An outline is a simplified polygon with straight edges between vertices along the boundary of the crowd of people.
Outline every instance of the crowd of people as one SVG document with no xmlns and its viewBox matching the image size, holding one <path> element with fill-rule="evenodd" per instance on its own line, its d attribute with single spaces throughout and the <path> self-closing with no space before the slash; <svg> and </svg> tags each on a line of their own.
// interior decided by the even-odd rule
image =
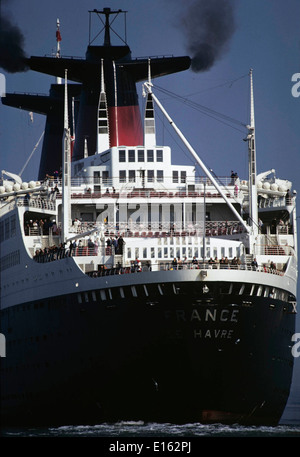
<svg viewBox="0 0 300 457">
<path fill-rule="evenodd" d="M 111 255 L 113 252 L 114 250 L 114 254 L 118 255 L 122 255 L 123 253 L 123 249 L 125 242 L 121 234 L 120 236 L 112 237 L 112 236 L 107 238 L 106 241 L 106 251 L 107 255 Z"/>
<path fill-rule="evenodd" d="M 59 234 L 59 229 L 57 225 L 55 220 L 51 220 L 46 218 L 44 219 L 40 218 L 42 219 L 32 219 L 25 221 L 24 229 L 25 233 L 26 236 L 35 235 L 49 235 L 49 231 L 50 232 L 54 235 Z"/>
<path fill-rule="evenodd" d="M 173 259 L 172 264 L 172 269 L 184 269 L 191 265 L 195 268 L 203 267 L 203 264 L 208 264 L 210 267 L 215 269 L 220 268 L 236 267 L 241 264 L 240 258 L 235 257 L 231 260 L 223 256 L 220 260 L 216 257 L 213 259 L 211 256 L 209 260 L 199 260 L 194 256 L 191 262 L 185 256 L 184 260 L 181 260 L 180 257 Z"/>
<path fill-rule="evenodd" d="M 33 256 L 34 260 L 40 263 L 44 263 L 64 258 L 70 255 L 70 252 L 66 249 L 65 244 L 66 243 L 62 243 L 58 246 L 54 245 L 41 249 L 36 250 L 34 257 Z"/>
</svg>

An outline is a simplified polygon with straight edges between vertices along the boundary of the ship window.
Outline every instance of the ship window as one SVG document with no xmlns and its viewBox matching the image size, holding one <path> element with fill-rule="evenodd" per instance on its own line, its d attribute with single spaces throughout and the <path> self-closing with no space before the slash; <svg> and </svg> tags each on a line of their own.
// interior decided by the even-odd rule
<svg viewBox="0 0 300 457">
<path fill-rule="evenodd" d="M 129 182 L 135 182 L 135 170 L 129 170 Z"/>
<path fill-rule="evenodd" d="M 103 171 L 102 174 L 102 180 L 103 184 L 108 184 L 109 172 L 107 171 Z"/>
<path fill-rule="evenodd" d="M 147 150 L 147 162 L 154 162 L 154 151 L 152 150 Z"/>
<path fill-rule="evenodd" d="M 128 153 L 128 161 L 131 162 L 135 162 L 135 150 L 129 150 Z"/>
<path fill-rule="evenodd" d="M 94 184 L 100 184 L 100 171 L 94 171 L 93 175 L 94 177 Z"/>
<path fill-rule="evenodd" d="M 156 161 L 159 162 L 163 162 L 163 150 L 157 150 L 156 153 Z"/>
<path fill-rule="evenodd" d="M 173 171 L 172 177 L 173 183 L 178 183 L 178 171 Z"/>
<path fill-rule="evenodd" d="M 269 287 L 266 286 L 264 290 L 264 297 L 268 297 L 269 295 Z"/>
<path fill-rule="evenodd" d="M 251 290 L 250 295 L 256 295 L 257 285 L 252 285 L 252 286 Z"/>
<path fill-rule="evenodd" d="M 164 178 L 163 177 L 163 170 L 157 170 L 157 182 L 163 182 Z"/>
<path fill-rule="evenodd" d="M 125 150 L 119 150 L 119 162 L 125 162 L 126 160 L 125 154 Z"/>
<path fill-rule="evenodd" d="M 138 162 L 144 162 L 144 150 L 138 150 Z"/>
<path fill-rule="evenodd" d="M 110 299 L 112 299 L 112 294 L 111 289 L 108 289 L 108 294 Z"/>
<path fill-rule="evenodd" d="M 181 183 L 186 183 L 186 171 L 181 171 Z"/>
<path fill-rule="evenodd" d="M 162 249 L 160 246 L 158 249 L 158 258 L 162 258 Z"/>
<path fill-rule="evenodd" d="M 143 248 L 143 257 L 144 259 L 147 258 L 147 248 Z"/>
<path fill-rule="evenodd" d="M 84 294 L 85 302 L 89 302 L 89 299 L 88 294 L 86 291 Z"/>
<path fill-rule="evenodd" d="M 158 284 L 158 290 L 161 296 L 162 294 L 163 296 L 163 291 L 161 287 L 162 286 Z"/>
<path fill-rule="evenodd" d="M 148 182 L 154 182 L 154 170 L 148 170 Z"/>
<path fill-rule="evenodd" d="M 164 247 L 164 258 L 168 258 L 168 247 Z"/>
<path fill-rule="evenodd" d="M 125 296 L 123 286 L 122 288 L 121 286 L 119 290 L 121 298 L 125 298 Z"/>
<path fill-rule="evenodd" d="M 96 301 L 96 295 L 95 291 L 92 291 L 92 300 L 95 301 Z"/>
<path fill-rule="evenodd" d="M 137 293 L 136 288 L 135 286 L 131 286 L 131 289 L 133 297 L 137 297 Z"/>
<path fill-rule="evenodd" d="M 264 287 L 260 285 L 258 288 L 257 292 L 257 296 L 261 296 L 262 294 L 263 288 Z"/>
<path fill-rule="evenodd" d="M 287 302 L 288 300 L 288 296 L 287 292 L 283 292 L 283 295 L 282 300 Z"/>
<path fill-rule="evenodd" d="M 119 182 L 121 183 L 125 183 L 126 181 L 126 170 L 119 170 Z"/>
<path fill-rule="evenodd" d="M 155 258 L 155 248 L 153 247 L 151 247 L 151 258 Z"/>
<path fill-rule="evenodd" d="M 240 287 L 239 294 L 240 295 L 242 295 L 244 292 L 245 288 L 245 284 L 244 284 Z"/>
<path fill-rule="evenodd" d="M 173 258 L 174 258 L 174 248 L 172 247 L 170 247 L 170 257 Z"/>
<path fill-rule="evenodd" d="M 143 285 L 144 291 L 146 296 L 150 296 L 149 295 L 146 285 Z"/>
<path fill-rule="evenodd" d="M 175 284 L 173 284 L 173 290 L 174 294 L 179 294 L 179 290 L 180 290 L 178 287 L 177 288 Z"/>
<path fill-rule="evenodd" d="M 135 257 L 136 259 L 139 258 L 139 249 L 137 246 L 135 249 Z"/>
<path fill-rule="evenodd" d="M 106 294 L 105 290 L 100 290 L 100 296 L 101 300 L 106 300 Z"/>
</svg>

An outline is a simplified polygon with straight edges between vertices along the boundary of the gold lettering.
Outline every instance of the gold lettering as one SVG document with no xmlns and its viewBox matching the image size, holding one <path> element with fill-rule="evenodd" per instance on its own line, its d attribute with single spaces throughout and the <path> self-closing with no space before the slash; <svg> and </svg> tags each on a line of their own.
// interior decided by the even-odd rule
<svg viewBox="0 0 300 457">
<path fill-rule="evenodd" d="M 229 313 L 230 312 L 226 309 L 225 309 L 221 311 L 220 320 L 221 321 L 226 322 L 228 320 L 228 316 L 226 317 L 223 317 L 224 314 L 227 313 L 227 316 Z"/>
<path fill-rule="evenodd" d="M 231 318 L 231 322 L 238 322 L 237 316 L 239 312 L 239 310 L 233 310 L 232 313 Z"/>
<path fill-rule="evenodd" d="M 201 320 L 201 319 L 197 310 L 195 309 L 194 308 L 191 315 L 191 319 L 190 319 L 191 321 L 195 319 L 199 320 L 200 322 Z"/>
<path fill-rule="evenodd" d="M 208 321 L 209 319 L 208 320 L 209 316 L 211 320 L 216 321 L 216 309 L 213 310 L 213 315 L 212 312 L 208 309 L 206 309 L 206 316 L 205 320 Z"/>
</svg>

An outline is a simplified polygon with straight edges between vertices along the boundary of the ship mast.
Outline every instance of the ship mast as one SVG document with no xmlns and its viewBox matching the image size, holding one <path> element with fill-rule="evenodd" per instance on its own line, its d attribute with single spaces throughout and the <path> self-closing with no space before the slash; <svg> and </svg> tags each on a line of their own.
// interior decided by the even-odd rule
<svg viewBox="0 0 300 457">
<path fill-rule="evenodd" d="M 249 132 L 247 136 L 248 143 L 249 173 L 249 223 L 252 228 L 252 234 L 257 237 L 258 234 L 258 217 L 257 198 L 256 175 L 256 154 L 255 131 L 254 104 L 253 84 L 253 80 L 252 69 L 250 69 L 250 125 L 247 126 Z"/>
<path fill-rule="evenodd" d="M 57 20 L 57 24 L 56 37 L 57 45 L 56 54 L 56 58 L 60 58 L 61 57 L 60 50 L 60 43 L 62 39 L 61 40 L 60 27 L 60 21 L 58 17 Z M 58 77 L 56 79 L 57 84 L 62 84 L 62 78 Z"/>
<path fill-rule="evenodd" d="M 61 239 L 62 243 L 66 242 L 68 235 L 70 225 L 71 217 L 70 194 L 70 175 L 71 171 L 70 162 L 70 146 L 71 142 L 69 125 L 68 118 L 68 91 L 67 74 L 67 70 L 65 70 L 65 82 L 64 105 L 64 126 L 63 143 L 62 166 L 62 228 Z"/>
</svg>

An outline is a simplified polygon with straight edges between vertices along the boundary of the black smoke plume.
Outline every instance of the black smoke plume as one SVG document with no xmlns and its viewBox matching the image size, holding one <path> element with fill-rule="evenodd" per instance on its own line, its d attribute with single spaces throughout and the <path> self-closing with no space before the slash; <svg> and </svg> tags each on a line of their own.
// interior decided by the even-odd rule
<svg viewBox="0 0 300 457">
<path fill-rule="evenodd" d="M 25 71 L 28 69 L 26 62 L 26 56 L 23 47 L 24 43 L 24 39 L 23 35 L 17 25 L 13 24 L 10 19 L 3 11 L 2 3 L 0 0 L 0 67 L 6 71 L 10 73 L 20 72 Z"/>
<path fill-rule="evenodd" d="M 187 49 L 191 56 L 192 60 L 191 69 L 196 72 L 209 70 L 217 60 L 226 52 L 230 39 L 234 33 L 236 28 L 235 24 L 234 9 L 234 0 L 195 0 L 192 4 L 188 4 L 187 8 L 182 18 L 182 22 L 187 42 Z"/>
</svg>

